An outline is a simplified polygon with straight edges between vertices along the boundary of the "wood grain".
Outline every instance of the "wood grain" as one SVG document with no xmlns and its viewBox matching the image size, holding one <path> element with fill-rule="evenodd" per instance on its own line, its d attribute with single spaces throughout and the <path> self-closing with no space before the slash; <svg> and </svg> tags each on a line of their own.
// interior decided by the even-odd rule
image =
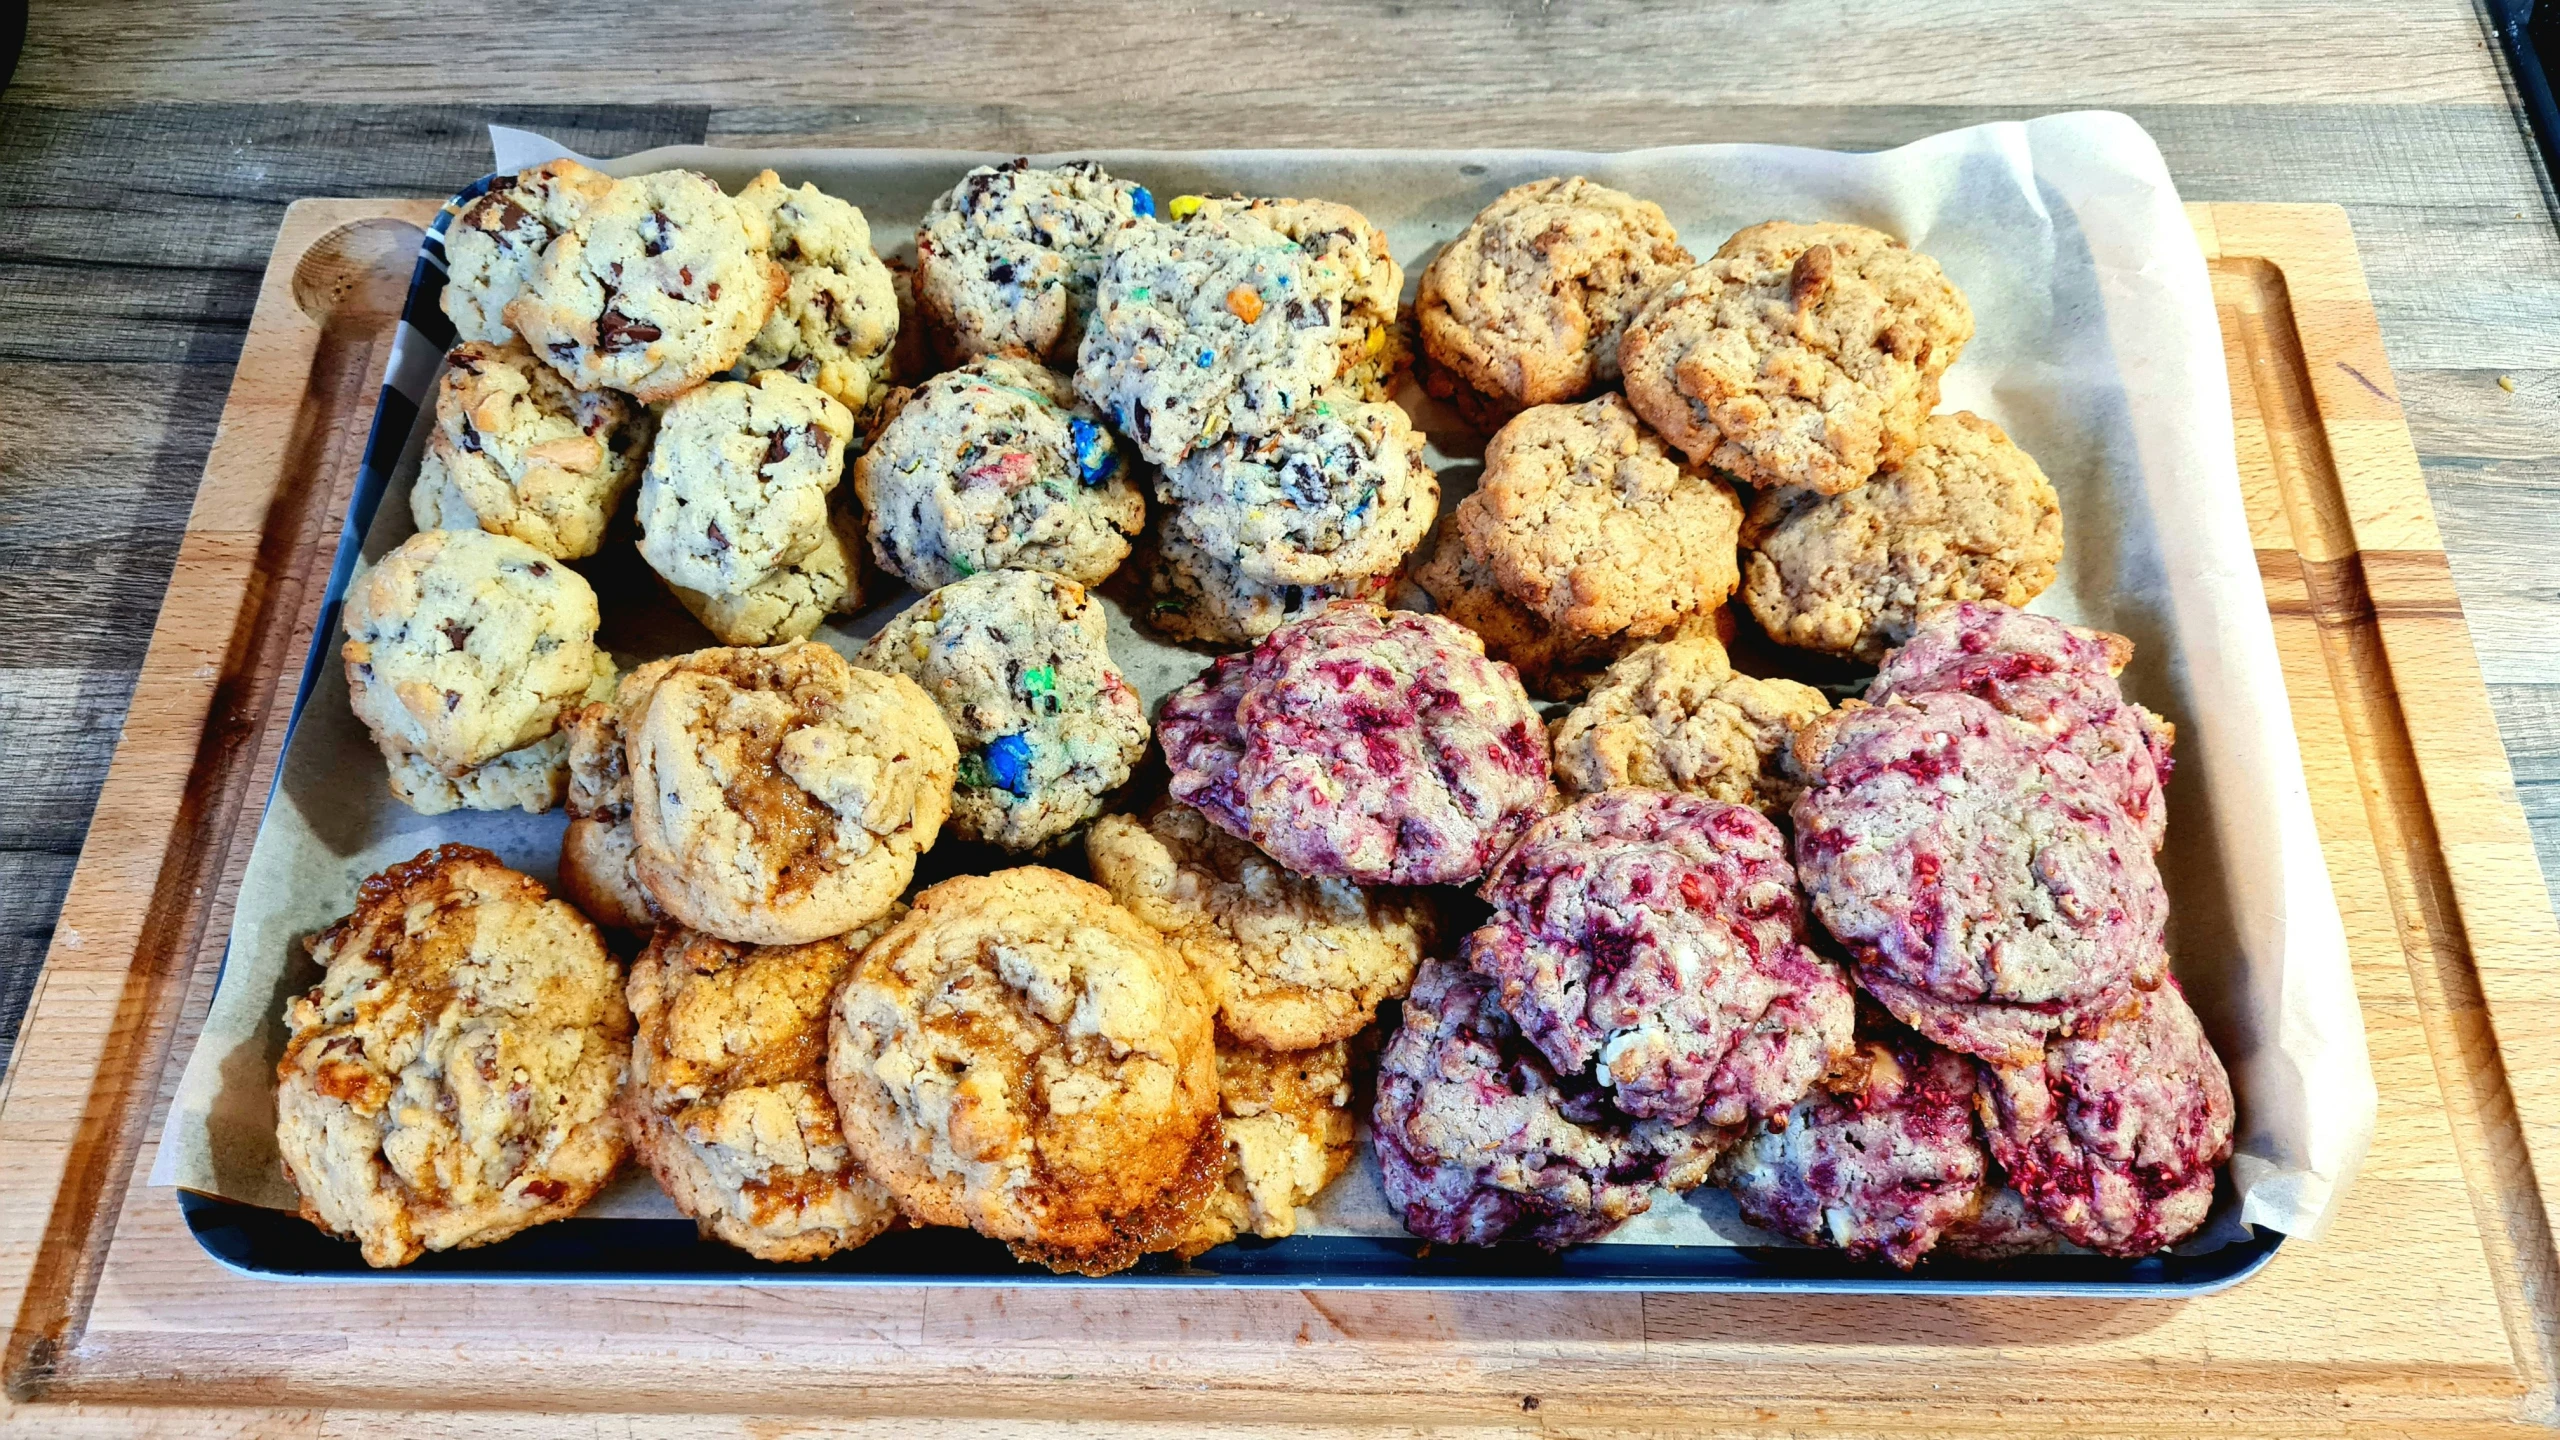
<svg viewBox="0 0 2560 1440">
<path fill-rule="evenodd" d="M 2342 215 L 2332 208 L 2216 207 L 2199 219 L 2216 252 L 2247 498 L 2328 864 L 2345 918 L 2381 1096 L 2374 1149 L 2332 1232 L 2233 1290 L 2180 1304 L 1642 1295 L 577 1287 L 278 1286 L 226 1275 L 195 1249 L 166 1194 L 143 1187 L 161 1090 L 218 955 L 223 901 L 273 748 L 272 702 L 311 613 L 307 589 L 346 448 L 360 441 L 379 316 L 317 321 L 278 296 L 315 237 L 359 258 L 398 232 L 341 230 L 384 208 L 317 201 L 292 213 L 179 563 L 189 605 L 166 608 L 54 955 L 0 1109 L 0 1297 L 20 1297 L 0 1433 L 149 1433 L 798 1434 L 1109 1433 L 1220 1434 L 1285 1424 L 1382 1437 L 1424 1423 L 1475 1432 L 1651 1433 L 1675 1412 L 1682 1432 L 2497 1434 L 2553 1421 L 2555 1304 L 2546 1176 L 2559 1094 L 2542 968 L 2555 943 L 2482 696 Z M 202 845 L 146 819 L 193 813 Z M 243 563 L 264 516 L 263 563 Z M 2342 362 L 2376 384 L 2341 386 Z"/>
</svg>

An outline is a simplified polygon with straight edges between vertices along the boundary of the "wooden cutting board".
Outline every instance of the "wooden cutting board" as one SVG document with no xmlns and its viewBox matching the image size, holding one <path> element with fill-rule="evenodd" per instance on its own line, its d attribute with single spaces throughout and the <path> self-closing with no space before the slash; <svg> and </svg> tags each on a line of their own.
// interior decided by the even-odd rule
<svg viewBox="0 0 2560 1440">
<path fill-rule="evenodd" d="M 1078 1418 L 1097 1431 L 1196 1435 L 1277 1423 L 1379 1436 L 1428 1425 L 1599 1434 L 1659 1427 L 1804 1433 L 2477 1433 L 2553 1425 L 2560 1308 L 2552 1207 L 2560 1198 L 2560 947 L 2341 210 L 2324 206 L 2193 206 L 2221 309 L 2248 508 L 2329 868 L 2347 927 L 2382 1100 L 2373 1151 L 2333 1230 L 2229 1292 L 2184 1302 L 1508 1293 L 275 1284 L 223 1272 L 186 1235 L 171 1195 L 144 1186 L 170 1084 L 205 1005 L 419 237 L 433 203 L 310 200 L 288 212 L 107 785 L 0 1103 L 0 1296 L 15 1298 L 0 1429 L 23 1435 L 372 1432 L 506 1434 L 1026 1433 Z"/>
</svg>

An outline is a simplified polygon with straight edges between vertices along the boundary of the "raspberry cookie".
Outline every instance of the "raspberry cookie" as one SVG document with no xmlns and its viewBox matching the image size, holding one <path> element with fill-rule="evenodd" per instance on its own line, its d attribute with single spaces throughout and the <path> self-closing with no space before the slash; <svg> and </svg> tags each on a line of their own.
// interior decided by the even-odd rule
<svg viewBox="0 0 2560 1440">
<path fill-rule="evenodd" d="M 1537 181 L 1507 189 L 1444 247 L 1422 276 L 1415 305 L 1426 354 L 1505 412 L 1580 399 L 1618 379 L 1618 350 L 1626 324 L 1651 292 L 1695 263 L 1658 206 L 1578 176 Z"/>
<path fill-rule="evenodd" d="M 1094 409 L 1077 402 L 1067 378 L 1027 359 L 990 355 L 890 399 L 891 417 L 855 466 L 855 485 L 868 520 L 871 551 L 881 567 L 920 590 L 932 590 L 978 573 L 1005 568 L 1045 570 L 1086 585 L 1100 584 L 1125 560 L 1146 513 L 1143 490 L 1117 440 Z"/>
<path fill-rule="evenodd" d="M 614 388 L 653 404 L 673 398 L 737 364 L 789 288 L 789 277 L 769 255 L 770 233 L 764 215 L 735 201 L 706 175 L 672 170 L 618 180 L 546 249 L 504 317 L 534 351 L 578 389 Z"/>
<path fill-rule="evenodd" d="M 1323 202 L 1181 199 L 1180 223 L 1126 227 L 1113 232 L 1105 246 L 1093 319 L 1079 349 L 1076 391 L 1108 413 L 1149 462 L 1166 466 L 1231 434 L 1251 437 L 1265 434 L 1339 384 L 1382 400 L 1392 371 L 1395 300 L 1402 282 L 1381 234 L 1355 211 Z"/>
<path fill-rule="evenodd" d="M 1153 220 L 1155 199 L 1143 185 L 1117 179 L 1089 160 L 1038 169 L 1019 157 L 1003 164 L 977 167 L 933 203 L 916 236 L 916 298 L 940 351 L 957 363 L 1003 351 L 1024 354 L 1052 364 L 1072 365 L 1090 315 L 1103 244 L 1113 232 Z"/>
<path fill-rule="evenodd" d="M 422 531 L 391 552 L 348 587 L 342 618 L 347 639 L 341 648 L 352 707 L 387 760 L 392 791 L 419 813 L 440 814 L 457 808 L 545 810 L 558 803 L 565 780 L 565 743 L 554 735 L 563 710 L 612 685 L 613 663 L 593 642 L 599 616 L 593 590 L 566 566 L 520 541 L 475 530 Z"/>
<path fill-rule="evenodd" d="M 695 1219 L 703 1233 L 768 1261 L 808 1261 L 862 1245 L 898 1217 L 887 1193 L 854 1162 L 824 1084 L 827 1000 L 867 943 L 890 927 L 895 911 L 858 931 L 797 946 L 753 947 L 665 926 L 631 968 L 627 992 L 636 1027 L 621 1107 L 637 1153 L 681 1212 Z"/>
<path fill-rule="evenodd" d="M 948 880 L 919 894 L 909 915 L 868 948 L 836 996 L 829 1029 L 828 1081 L 857 1158 L 910 1216 L 926 1224 L 969 1225 L 1056 1271 L 1106 1275 L 1189 1234 L 1225 1169 L 1210 1008 L 1179 956 L 1098 887 L 1037 866 Z"/>
<path fill-rule="evenodd" d="M 793 191 L 768 169 L 736 197 L 741 210 L 753 212 L 769 232 L 771 253 L 786 275 L 786 286 L 769 316 L 745 350 L 741 363 L 748 372 L 779 370 L 812 385 L 860 416 L 880 397 L 899 331 L 899 313 L 890 273 L 874 251 L 868 223 L 860 210 L 805 183 Z"/>
<path fill-rule="evenodd" d="M 631 1024 L 617 968 L 586 919 L 484 850 L 447 844 L 364 880 L 353 912 L 309 942 L 322 980 L 286 1006 L 287 1041 L 277 1068 L 277 1146 L 306 1218 L 333 1235 L 356 1240 L 372 1267 L 404 1266 L 426 1252 L 490 1244 L 580 1209 L 618 1169 L 627 1145 L 612 1103 L 624 1069 Z"/>
<path fill-rule="evenodd" d="M 950 807 L 958 751 L 933 702 L 910 679 L 854 668 L 822 643 L 807 641 L 768 649 L 712 649 L 651 663 L 631 674 L 619 694 L 634 847 L 633 874 L 659 908 L 684 926 L 750 944 L 799 944 L 852 930 L 884 913 L 911 880 L 917 854 L 932 846 Z"/>
<path fill-rule="evenodd" d="M 1617 394 L 1573 406 L 1542 406 L 1523 412 L 1489 441 L 1478 491 L 1460 503 L 1452 524 L 1462 544 L 1483 559 L 1501 588 L 1551 629 L 1566 637 L 1656 637 L 1723 605 L 1739 584 L 1736 544 L 1744 512 L 1729 486 L 1677 460 Z"/>
<path fill-rule="evenodd" d="M 1549 805 L 1553 794 L 1543 727 L 1509 668 L 1485 659 L 1475 638 L 1445 618 L 1337 603 L 1278 630 L 1248 653 L 1226 657 L 1166 701 L 1159 721 L 1176 797 L 1302 874 L 1341 877 L 1365 884 L 1463 883 L 1479 874 Z"/>
<path fill-rule="evenodd" d="M 1866 697 L 1879 704 L 1898 694 L 1960 692 L 1976 696 L 2077 754 L 2157 849 L 2165 837 L 2166 807 L 2163 788 L 2170 772 L 2175 729 L 2169 721 L 2124 697 L 2116 678 L 2132 656 L 2132 643 L 2124 638 L 1985 602 L 1964 602 L 1924 614 L 1907 643 L 1887 656 Z"/>
<path fill-rule="evenodd" d="M 2015 1064 L 1986 1063 L 1982 1111 L 1992 1151 L 2031 1210 L 2069 1240 L 2112 1256 L 2140 1256 L 2168 1247 L 2200 1227 L 2212 1206 L 2217 1167 L 2230 1156 L 2235 1107 L 2226 1071 L 2174 980 L 2148 993 L 2143 1011 L 2091 1038 L 2061 1039 L 2036 1060 Z"/>
<path fill-rule="evenodd" d="M 1754 1225 L 1809 1245 L 1836 1247 L 1861 1260 L 1884 1259 L 1907 1271 L 1945 1237 L 1967 1231 L 1995 1184 L 1974 1117 L 1977 1078 L 1972 1060 L 1890 1026 L 1861 1040 L 1852 1057 L 1779 1123 L 1752 1128 L 1719 1162 L 1715 1180 L 1736 1195 L 1743 1217 Z M 1979 1252 L 1993 1247 L 1988 1234 L 1969 1237 Z"/>
<path fill-rule="evenodd" d="M 553 558 L 579 559 L 596 553 L 611 515 L 639 475 L 654 425 L 647 410 L 616 391 L 576 392 L 521 345 L 466 342 L 448 352 L 436 396 L 435 419 L 411 493 L 411 512 L 419 529 L 479 529 L 521 540 Z"/>
<path fill-rule="evenodd" d="M 1699 797 L 1629 788 L 1583 799 L 1537 822 L 1494 868 L 1480 892 L 1496 911 L 1463 945 L 1468 964 L 1497 983 L 1500 1004 L 1560 1074 L 1593 1073 L 1619 1110 L 1635 1118 L 1731 1127 L 1786 1112 L 1849 1051 L 1854 1014 L 1851 992 L 1835 966 L 1805 946 L 1801 901 L 1780 831 L 1757 810 Z"/>
<path fill-rule="evenodd" d="M 1348 1168 L 1356 1149 L 1350 1046 L 1341 1041 L 1285 1054 L 1233 1041 L 1221 1031 L 1216 1052 L 1226 1164 L 1223 1186 L 1211 1193 L 1198 1221 L 1175 1248 L 1187 1258 L 1246 1234 L 1277 1239 L 1296 1233 L 1298 1208 L 1310 1202 Z"/>
<path fill-rule="evenodd" d="M 2053 584 L 2064 545 L 2059 500 L 2040 468 L 1993 423 L 1963 411 L 1930 416 L 1921 428 L 1917 449 L 1861 486 L 1831 497 L 1804 490 L 1771 491 L 1758 498 L 1742 534 L 1748 550 L 1744 597 L 1765 631 L 1782 643 L 1873 661 L 1909 636 L 1917 616 L 1945 602 L 1983 600 L 2022 606 Z"/>
<path fill-rule="evenodd" d="M 1848 702 L 1795 737 L 1794 755 L 1808 782 L 1794 806 L 1796 862 L 1818 917 L 1850 951 L 1859 983 L 1899 1019 L 1936 1043 L 2007 1064 L 2031 1063 L 2052 1039 L 2093 1034 L 2126 1014 L 2166 975 L 2166 899 L 2148 840 L 2080 758 L 1969 694 L 1935 693 L 1898 697 L 1880 707 Z"/>
<path fill-rule="evenodd" d="M 1677 276 L 1652 295 L 1628 327 L 1619 353 L 1629 401 L 1661 434 L 1697 461 L 1711 464 L 1756 488 L 1802 488 L 1829 495 L 1852 489 L 1917 446 L 1923 421 L 1938 402 L 1938 380 L 1974 333 L 1971 310 L 1934 261 L 1882 233 L 1854 225 L 1771 222 L 1739 231 L 1712 259 Z"/>
<path fill-rule="evenodd" d="M 1742 676 L 1732 669 L 1724 646 L 1708 633 L 1643 646 L 1612 666 L 1583 703 L 1551 726 L 1550 739 L 1555 776 L 1567 795 L 1594 794 L 1627 785 L 1694 794 L 1783 816 L 1800 788 L 1785 770 L 1792 735 L 1832 707 L 1822 693 L 1797 681 Z"/>
<path fill-rule="evenodd" d="M 1368 1027 L 1381 1001 L 1402 995 L 1438 934 L 1438 915 L 1426 891 L 1385 888 L 1367 891 L 1346 881 L 1293 874 L 1252 845 L 1220 831 L 1190 806 L 1163 803 L 1144 820 L 1114 814 L 1097 820 L 1085 843 L 1090 872 L 1121 904 L 1163 933 L 1191 967 L 1218 1009 L 1221 1026 L 1248 1046 L 1295 1051 L 1347 1038 Z"/>
<path fill-rule="evenodd" d="M 1436 518 L 1440 486 L 1423 457 L 1424 439 L 1396 404 L 1322 400 L 1259 438 L 1229 437 L 1162 473 L 1156 497 L 1169 508 L 1165 524 L 1190 546 L 1223 562 L 1249 583 L 1269 587 L 1349 588 L 1394 574 Z"/>
<path fill-rule="evenodd" d="M 1272 584 L 1249 579 L 1233 564 L 1191 542 L 1177 518 L 1168 516 L 1140 556 L 1148 579 L 1147 622 L 1151 629 L 1172 639 L 1223 647 L 1252 644 L 1286 624 L 1340 600 L 1385 603 L 1393 588 L 1393 574 L 1363 577 L 1337 585 Z"/>
<path fill-rule="evenodd" d="M 849 410 L 816 388 L 777 371 L 765 371 L 748 383 L 720 381 L 692 390 L 667 407 L 642 480 L 638 504 L 641 556 L 671 585 L 711 595 L 737 595 L 818 547 L 828 532 L 829 497 L 840 481 L 855 422 Z"/>
<path fill-rule="evenodd" d="M 1049 849 L 1101 810 L 1104 798 L 1127 781 L 1131 768 L 1145 752 L 1149 733 L 1144 704 L 1113 663 L 1106 644 L 1107 613 L 1080 585 L 1051 574 L 1006 569 L 981 575 L 938 589 L 885 624 L 860 657 L 864 666 L 913 678 L 934 699 L 961 749 L 951 822 L 955 834 L 1017 852 Z"/>
<path fill-rule="evenodd" d="M 1425 963 L 1403 1008 L 1403 1024 L 1381 1056 L 1372 1134 L 1386 1197 L 1411 1233 L 1431 1241 L 1482 1245 L 1525 1240 L 1553 1249 L 1599 1238 L 1650 1207 L 1656 1184 L 1679 1193 L 1700 1184 L 1733 1134 L 1708 1126 L 1629 1120 L 1608 1108 L 1595 1086 L 1560 1080 L 1504 1014 L 1493 982 L 1447 960 Z"/>
<path fill-rule="evenodd" d="M 443 237 L 448 276 L 438 303 L 454 325 L 456 341 L 503 345 L 516 338 L 503 313 L 529 279 L 544 251 L 614 185 L 611 177 L 563 157 L 496 180 L 456 215 Z"/>
</svg>

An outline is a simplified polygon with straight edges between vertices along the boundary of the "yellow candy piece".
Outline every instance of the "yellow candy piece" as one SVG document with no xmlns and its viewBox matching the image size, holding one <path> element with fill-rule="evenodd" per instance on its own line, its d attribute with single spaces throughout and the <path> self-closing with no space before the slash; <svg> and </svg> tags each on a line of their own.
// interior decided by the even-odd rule
<svg viewBox="0 0 2560 1440">
<path fill-rule="evenodd" d="M 930 647 L 928 640 L 921 636 L 911 637 L 911 652 L 917 660 L 922 661 L 930 657 Z"/>
<path fill-rule="evenodd" d="M 1171 220 L 1180 221 L 1188 219 L 1199 210 L 1205 198 L 1196 194 L 1187 194 L 1174 197 L 1167 203 L 1167 215 Z"/>
<path fill-rule="evenodd" d="M 1385 348 L 1387 341 L 1387 333 L 1384 326 L 1372 327 L 1367 339 L 1365 348 L 1367 356 L 1375 356 Z"/>
</svg>

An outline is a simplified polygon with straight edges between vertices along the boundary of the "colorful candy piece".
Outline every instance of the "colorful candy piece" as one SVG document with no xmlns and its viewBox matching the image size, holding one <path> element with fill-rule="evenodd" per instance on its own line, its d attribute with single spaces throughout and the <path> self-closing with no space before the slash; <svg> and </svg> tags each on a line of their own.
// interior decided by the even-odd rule
<svg viewBox="0 0 2560 1440">
<path fill-rule="evenodd" d="M 1081 417 L 1069 419 L 1069 432 L 1074 459 L 1081 482 L 1089 486 L 1101 483 L 1117 472 L 1120 463 L 1112 437 L 1103 427 Z"/>
<path fill-rule="evenodd" d="M 1019 796 L 1028 797 L 1032 787 L 1031 773 L 1032 749 L 1025 735 L 1018 732 L 997 737 L 985 747 L 985 772 L 993 783 Z"/>
<path fill-rule="evenodd" d="M 1138 216 L 1152 218 L 1157 212 L 1154 198 L 1149 190 L 1142 185 L 1134 187 L 1130 197 L 1132 212 Z"/>
<path fill-rule="evenodd" d="M 1169 202 L 1166 213 L 1169 219 L 1177 222 L 1186 220 L 1199 211 L 1205 198 L 1196 194 L 1187 194 L 1176 197 Z"/>
</svg>

